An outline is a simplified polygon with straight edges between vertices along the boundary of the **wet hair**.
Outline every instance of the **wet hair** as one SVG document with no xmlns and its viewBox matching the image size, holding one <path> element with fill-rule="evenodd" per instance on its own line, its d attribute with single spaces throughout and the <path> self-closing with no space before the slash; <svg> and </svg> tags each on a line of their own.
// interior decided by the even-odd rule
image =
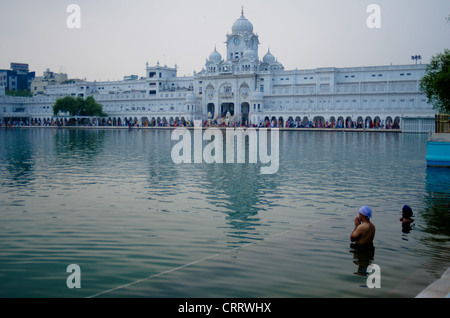
<svg viewBox="0 0 450 318">
<path fill-rule="evenodd" d="M 404 217 L 409 218 L 411 218 L 413 216 L 413 212 L 411 208 L 407 205 L 404 205 L 402 209 L 402 210 Z"/>
</svg>

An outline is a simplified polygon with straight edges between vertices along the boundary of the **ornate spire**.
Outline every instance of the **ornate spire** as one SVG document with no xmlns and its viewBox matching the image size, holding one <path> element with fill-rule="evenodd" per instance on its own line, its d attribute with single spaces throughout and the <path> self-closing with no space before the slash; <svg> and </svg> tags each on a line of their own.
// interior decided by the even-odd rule
<svg viewBox="0 0 450 318">
<path fill-rule="evenodd" d="M 244 8 L 242 4 L 241 10 L 241 14 L 244 15 Z"/>
</svg>

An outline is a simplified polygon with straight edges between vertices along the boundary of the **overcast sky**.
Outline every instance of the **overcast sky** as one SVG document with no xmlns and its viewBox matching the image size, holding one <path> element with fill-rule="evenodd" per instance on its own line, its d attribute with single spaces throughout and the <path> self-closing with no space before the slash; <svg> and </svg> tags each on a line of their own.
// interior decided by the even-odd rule
<svg viewBox="0 0 450 318">
<path fill-rule="evenodd" d="M 31 70 L 39 76 L 48 68 L 56 72 L 67 72 L 70 78 L 85 78 L 90 81 L 111 80 L 120 80 L 127 75 L 145 76 L 146 62 L 154 66 L 158 60 L 162 65 L 173 67 L 177 64 L 179 76 L 190 75 L 203 69 L 206 59 L 216 46 L 219 53 L 226 56 L 226 34 L 231 32 L 231 26 L 240 16 L 243 5 L 245 17 L 252 23 L 260 41 L 259 58 L 263 57 L 268 48 L 287 69 L 311 69 L 321 67 L 336 67 L 405 64 L 416 63 L 411 60 L 411 55 L 422 55 L 422 63 L 427 63 L 433 55 L 450 47 L 450 24 L 445 20 L 450 14 L 450 0 L 230 0 L 55 0 L 0 0 L 0 26 L 1 34 L 0 69 L 9 69 L 11 62 L 28 63 Z M 78 4 L 81 10 L 81 28 L 68 29 L 66 21 L 70 14 L 65 11 L 71 3 Z M 367 28 L 367 18 L 372 14 L 367 12 L 369 4 L 378 4 L 381 13 L 380 28 Z"/>
</svg>

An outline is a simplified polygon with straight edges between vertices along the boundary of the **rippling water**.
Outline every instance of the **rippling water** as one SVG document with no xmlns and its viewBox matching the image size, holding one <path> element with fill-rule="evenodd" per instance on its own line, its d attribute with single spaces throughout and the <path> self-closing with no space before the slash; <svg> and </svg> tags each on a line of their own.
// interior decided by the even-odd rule
<svg viewBox="0 0 450 318">
<path fill-rule="evenodd" d="M 389 133 L 361 133 L 280 131 L 280 167 L 275 175 L 261 175 L 258 164 L 173 164 L 170 155 L 172 145 L 170 130 L 83 130 L 32 128 L 32 129 L 0 129 L 0 297 L 210 297 L 331 297 L 414 296 L 449 266 L 450 210 L 450 169 L 426 168 L 426 136 Z M 357 209 L 362 205 L 370 205 L 374 212 L 373 221 L 377 229 L 373 262 L 381 267 L 382 289 L 365 288 L 366 278 L 358 275 L 358 260 L 349 247 L 349 237 Z M 413 207 L 416 226 L 408 233 L 403 233 L 399 221 L 404 203 Z M 66 284 L 68 264 L 78 264 L 81 269 L 81 289 L 69 289 Z"/>
</svg>

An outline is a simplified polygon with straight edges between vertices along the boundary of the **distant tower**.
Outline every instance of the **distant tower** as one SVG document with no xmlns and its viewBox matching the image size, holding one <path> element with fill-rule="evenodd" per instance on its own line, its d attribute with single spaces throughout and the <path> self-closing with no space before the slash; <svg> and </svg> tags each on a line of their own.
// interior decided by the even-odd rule
<svg viewBox="0 0 450 318">
<path fill-rule="evenodd" d="M 253 33 L 253 26 L 251 22 L 245 18 L 244 13 L 243 6 L 242 8 L 241 15 L 239 19 L 235 21 L 232 27 L 232 33 L 227 35 L 227 53 L 226 60 L 229 61 L 237 62 L 244 57 L 244 52 L 249 50 L 253 51 L 252 55 L 258 58 L 258 49 L 259 43 L 258 36 Z"/>
</svg>

